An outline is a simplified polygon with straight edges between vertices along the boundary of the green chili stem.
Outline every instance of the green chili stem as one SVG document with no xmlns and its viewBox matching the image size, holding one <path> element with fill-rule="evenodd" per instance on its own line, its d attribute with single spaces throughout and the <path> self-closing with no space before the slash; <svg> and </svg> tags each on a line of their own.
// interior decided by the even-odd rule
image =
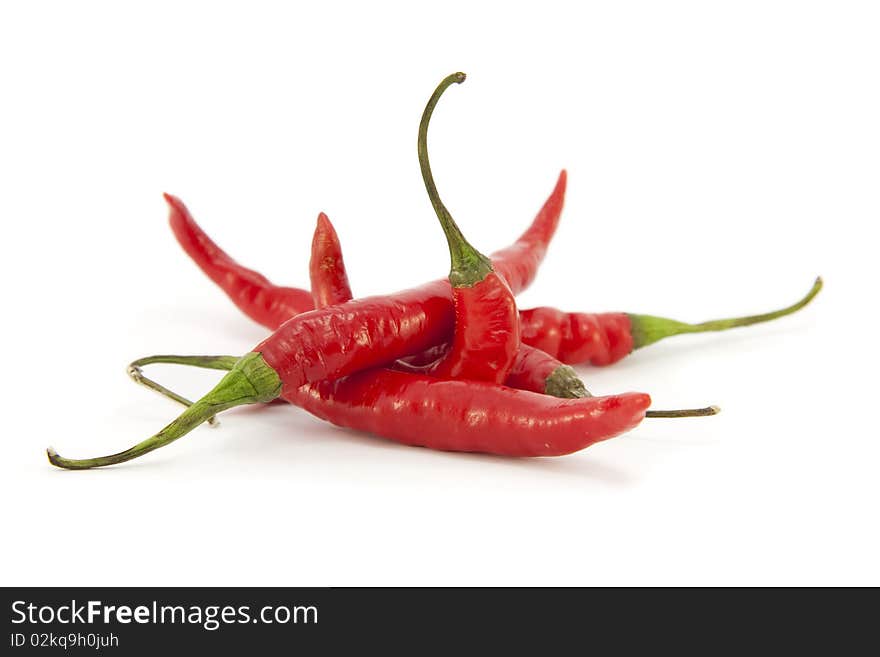
<svg viewBox="0 0 880 657">
<path fill-rule="evenodd" d="M 647 418 L 674 418 L 699 417 L 715 415 L 720 412 L 720 406 L 713 405 L 708 407 L 695 409 L 658 410 L 649 410 L 645 413 Z"/>
<path fill-rule="evenodd" d="M 189 356 L 157 355 L 139 359 L 129 364 L 127 368 L 128 375 L 136 382 L 174 401 L 187 407 L 192 406 L 193 402 L 156 382 L 143 374 L 142 367 L 154 363 L 181 364 L 210 369 L 231 370 L 237 361 L 238 357 L 226 356 Z M 207 418 L 207 423 L 212 426 L 220 425 L 215 416 Z"/>
<path fill-rule="evenodd" d="M 439 85 L 430 98 L 424 110 L 419 127 L 418 138 L 418 155 L 421 172 L 428 195 L 446 237 L 451 259 L 450 282 L 455 287 L 470 287 L 482 280 L 492 271 L 491 261 L 468 243 L 450 213 L 440 199 L 432 174 L 428 155 L 427 142 L 428 127 L 434 108 L 445 90 L 453 84 L 461 84 L 466 78 L 465 73 L 457 72 L 446 77 Z"/>
<path fill-rule="evenodd" d="M 817 277 L 814 284 L 807 295 L 793 305 L 769 313 L 733 318 L 715 320 L 694 324 L 686 323 L 671 319 L 646 315 L 629 314 L 631 325 L 631 332 L 634 342 L 633 348 L 637 349 L 654 343 L 667 337 L 688 333 L 696 333 L 726 330 L 732 328 L 745 326 L 768 321 L 794 313 L 808 304 L 819 292 L 822 288 L 823 284 L 821 277 Z"/>
<path fill-rule="evenodd" d="M 47 452 L 50 463 L 58 467 L 68 469 L 87 469 L 120 463 L 136 458 L 170 443 L 184 436 L 197 426 L 218 413 L 236 406 L 255 403 L 265 403 L 277 397 L 281 393 L 282 383 L 275 370 L 270 367 L 258 352 L 251 352 L 239 359 L 228 357 L 209 357 L 215 361 L 214 369 L 222 369 L 218 365 L 228 363 L 228 359 L 235 360 L 234 366 L 211 391 L 184 411 L 179 417 L 153 436 L 124 451 L 111 455 L 86 459 L 68 459 L 60 456 L 50 447 Z M 146 359 L 134 362 L 143 364 Z"/>
</svg>

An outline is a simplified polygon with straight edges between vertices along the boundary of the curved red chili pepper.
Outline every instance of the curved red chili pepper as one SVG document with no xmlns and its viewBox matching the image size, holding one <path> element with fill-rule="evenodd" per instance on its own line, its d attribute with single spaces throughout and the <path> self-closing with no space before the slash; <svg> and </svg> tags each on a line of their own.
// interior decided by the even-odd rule
<svg viewBox="0 0 880 657">
<path fill-rule="evenodd" d="M 687 323 L 663 317 L 626 313 L 611 313 L 593 314 L 564 312 L 554 308 L 542 307 L 520 311 L 521 341 L 540 349 L 568 364 L 608 365 L 618 361 L 633 351 L 655 343 L 665 338 L 681 334 L 721 331 L 769 321 L 794 313 L 808 304 L 822 290 L 823 282 L 819 276 L 805 296 L 790 306 L 767 313 L 694 323 Z"/>
<path fill-rule="evenodd" d="M 384 369 L 378 378 L 373 372 L 363 372 L 335 381 L 323 381 L 283 392 L 285 399 L 315 415 L 336 425 L 370 432 L 406 444 L 453 451 L 478 452 L 511 456 L 556 456 L 568 454 L 632 429 L 643 419 L 650 404 L 650 396 L 643 393 L 626 393 L 614 396 L 577 399 L 562 399 L 485 382 L 439 379 L 426 375 L 411 374 Z"/>
<path fill-rule="evenodd" d="M 260 324 L 274 329 L 292 316 L 313 309 L 310 293 L 302 289 L 276 286 L 262 275 L 239 264 L 211 240 L 195 221 L 181 200 L 169 194 L 164 194 L 169 207 L 169 223 L 176 238 L 185 251 L 210 279 L 220 287 L 240 310 Z"/>
</svg>

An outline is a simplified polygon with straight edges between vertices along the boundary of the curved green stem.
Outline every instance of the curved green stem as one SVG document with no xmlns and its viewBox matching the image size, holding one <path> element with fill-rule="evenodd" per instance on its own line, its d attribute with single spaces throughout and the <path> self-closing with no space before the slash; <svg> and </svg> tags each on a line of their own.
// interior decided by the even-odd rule
<svg viewBox="0 0 880 657">
<path fill-rule="evenodd" d="M 720 412 L 720 407 L 713 405 L 708 407 L 695 409 L 658 410 L 649 410 L 645 413 L 647 418 L 674 418 L 699 417 L 715 415 Z"/>
<path fill-rule="evenodd" d="M 629 314 L 631 325 L 631 332 L 634 342 L 633 349 L 637 349 L 654 343 L 668 337 L 681 334 L 720 331 L 768 321 L 794 313 L 808 304 L 819 292 L 823 285 L 822 277 L 817 277 L 814 284 L 806 296 L 793 305 L 769 313 L 733 318 L 708 321 L 695 324 L 691 324 L 665 318 L 646 315 Z"/>
<path fill-rule="evenodd" d="M 169 364 L 179 364 L 209 369 L 226 370 L 232 370 L 239 357 L 229 356 L 191 356 L 157 355 L 139 359 L 129 364 L 126 371 L 132 380 L 186 407 L 192 406 L 193 402 L 147 377 L 143 374 L 142 367 L 147 365 L 160 363 Z M 212 426 L 217 426 L 219 423 L 213 415 L 207 419 L 207 423 Z"/>
<path fill-rule="evenodd" d="M 470 287 L 482 280 L 492 271 L 491 261 L 468 243 L 451 215 L 440 199 L 432 176 L 427 147 L 427 135 L 428 127 L 434 108 L 445 90 L 453 84 L 461 84 L 466 78 L 465 73 L 457 72 L 446 77 L 438 86 L 429 100 L 424 110 L 419 127 L 418 140 L 418 155 L 421 172 L 428 195 L 446 237 L 450 253 L 451 267 L 449 279 L 453 287 Z"/>
<path fill-rule="evenodd" d="M 156 355 L 142 358 L 132 362 L 129 367 L 139 368 L 151 364 L 177 364 L 208 369 L 223 370 L 227 371 L 232 370 L 240 358 L 235 356 L 200 356 L 186 355 L 182 356 L 178 355 Z"/>
<path fill-rule="evenodd" d="M 120 463 L 134 459 L 177 440 L 208 419 L 218 413 L 236 406 L 255 403 L 265 403 L 279 396 L 283 384 L 278 375 L 257 352 L 251 352 L 236 361 L 233 367 L 211 391 L 193 404 L 176 419 L 155 435 L 122 452 L 106 456 L 86 459 L 68 459 L 60 456 L 50 447 L 47 452 L 50 463 L 58 467 L 68 469 L 87 469 Z"/>
</svg>

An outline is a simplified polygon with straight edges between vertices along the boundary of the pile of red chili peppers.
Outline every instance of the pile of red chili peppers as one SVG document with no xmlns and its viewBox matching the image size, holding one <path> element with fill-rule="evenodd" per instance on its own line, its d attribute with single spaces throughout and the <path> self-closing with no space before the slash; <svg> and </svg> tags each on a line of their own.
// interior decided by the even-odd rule
<svg viewBox="0 0 880 657">
<path fill-rule="evenodd" d="M 235 262 L 202 231 L 179 198 L 167 195 L 171 228 L 184 250 L 244 313 L 273 332 L 244 356 L 153 356 L 136 360 L 128 367 L 132 378 L 188 407 L 177 419 L 148 439 L 120 453 L 91 459 L 67 459 L 48 449 L 50 463 L 66 469 L 88 469 L 127 461 L 170 443 L 222 411 L 240 405 L 284 400 L 336 425 L 370 432 L 402 443 L 439 449 L 518 456 L 553 456 L 571 453 L 629 430 L 646 417 L 683 417 L 715 414 L 718 407 L 667 411 L 650 410 L 649 394 L 633 392 L 594 398 L 570 364 L 608 365 L 645 346 L 677 334 L 722 330 L 770 320 L 798 311 L 818 293 L 823 282 L 818 278 L 809 293 L 795 305 L 765 314 L 692 324 L 654 316 L 620 313 L 569 313 L 548 307 L 518 310 L 514 296 L 531 284 L 558 224 L 566 186 L 565 170 L 529 228 L 510 246 L 486 257 L 468 242 L 436 192 L 427 151 L 427 130 L 435 106 L 447 87 L 465 80 L 463 72 L 443 79 L 428 101 L 418 130 L 418 157 L 425 186 L 449 247 L 451 265 L 449 277 L 389 295 L 353 299 L 337 235 L 326 214 L 319 214 L 311 249 L 310 291 L 274 285 L 262 275 Z M 216 387 L 194 403 L 142 375 L 142 366 L 155 363 L 174 363 L 228 371 Z"/>
</svg>

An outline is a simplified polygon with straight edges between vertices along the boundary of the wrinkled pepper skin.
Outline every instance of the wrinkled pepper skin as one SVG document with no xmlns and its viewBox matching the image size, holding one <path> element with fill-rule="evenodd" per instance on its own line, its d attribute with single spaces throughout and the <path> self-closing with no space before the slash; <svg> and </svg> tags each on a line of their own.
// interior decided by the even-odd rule
<svg viewBox="0 0 880 657">
<path fill-rule="evenodd" d="M 285 388 L 283 395 L 286 400 L 335 425 L 369 432 L 403 444 L 452 451 L 475 452 L 520 457 L 557 456 L 569 454 L 632 429 L 643 419 L 651 401 L 649 395 L 635 392 L 605 397 L 562 399 L 483 382 L 439 379 L 429 376 L 382 369 L 377 372 L 361 372 L 339 380 L 317 382 L 295 389 Z"/>
<path fill-rule="evenodd" d="M 580 364 L 589 363 L 600 367 L 617 362 L 633 351 L 634 345 L 629 314 L 623 313 L 605 313 L 599 314 L 567 313 L 548 306 L 520 311 L 522 341 L 541 350 L 567 364 Z"/>
<path fill-rule="evenodd" d="M 291 318 L 252 350 L 261 354 L 264 360 L 280 376 L 286 391 L 313 381 L 337 378 L 364 369 L 376 367 L 408 355 L 420 352 L 445 339 L 454 323 L 453 309 L 446 296 L 450 289 L 447 282 L 439 281 L 391 295 L 361 298 L 344 304 L 311 311 Z"/>
</svg>

